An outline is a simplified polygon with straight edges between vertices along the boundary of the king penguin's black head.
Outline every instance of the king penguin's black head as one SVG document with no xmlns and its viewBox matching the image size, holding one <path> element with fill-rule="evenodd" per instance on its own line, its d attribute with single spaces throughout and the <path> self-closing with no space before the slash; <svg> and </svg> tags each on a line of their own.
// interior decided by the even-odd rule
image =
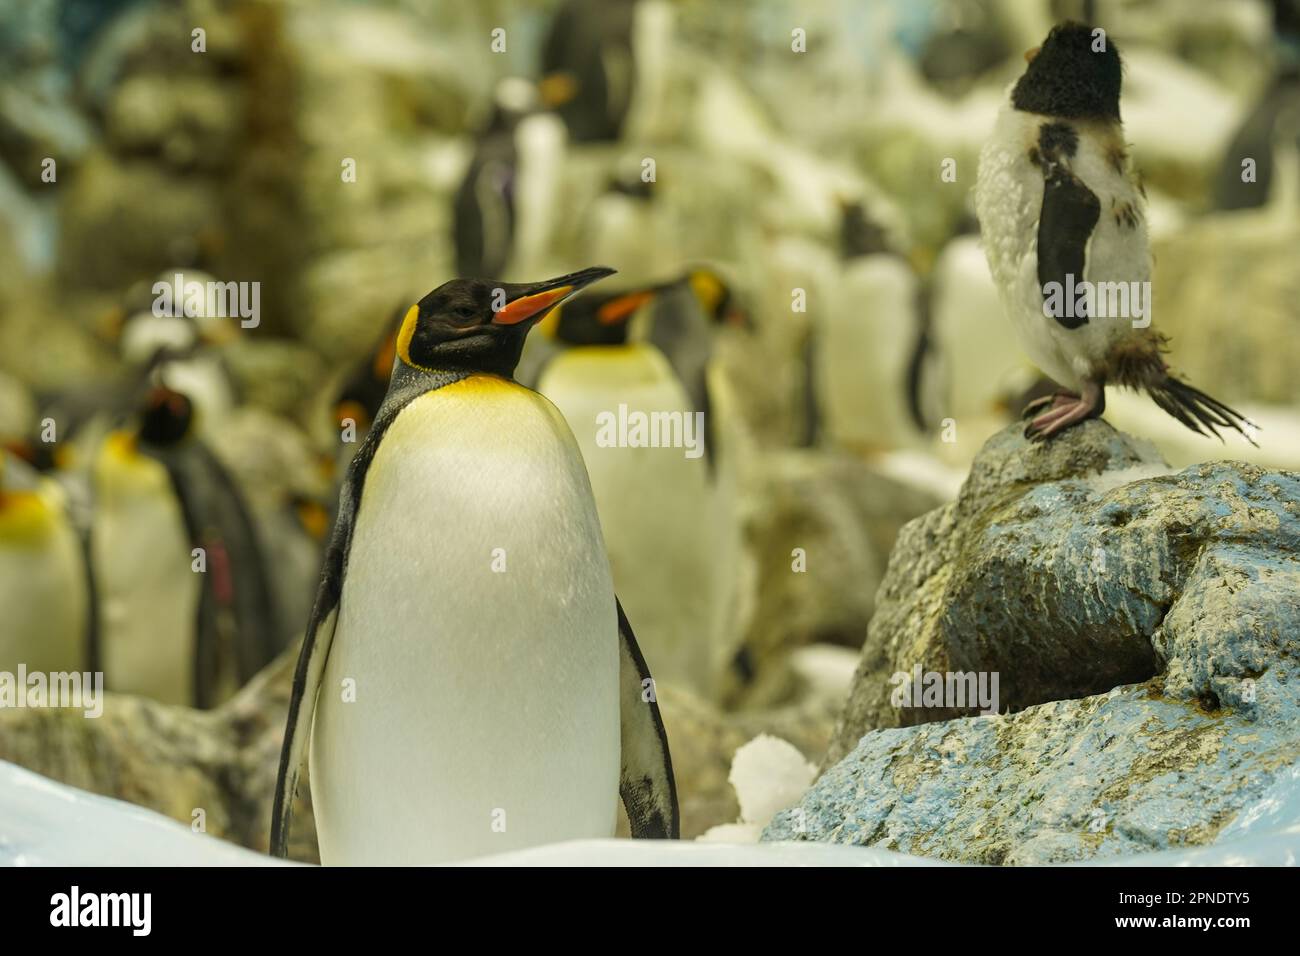
<svg viewBox="0 0 1300 956">
<path fill-rule="evenodd" d="M 433 290 L 407 311 L 397 336 L 396 353 L 405 365 L 428 371 L 468 371 L 513 376 L 528 330 L 554 307 L 589 284 L 614 273 L 611 268 L 595 267 L 537 283 L 508 283 L 477 279 L 454 279 Z"/>
<path fill-rule="evenodd" d="M 1012 103 L 1017 110 L 1063 118 L 1120 120 L 1119 103 L 1122 81 L 1122 66 L 1119 52 L 1108 36 L 1099 30 L 1076 22 L 1067 22 L 1054 27 L 1040 48 L 1025 55 L 1030 63 L 1012 91 Z"/>
</svg>

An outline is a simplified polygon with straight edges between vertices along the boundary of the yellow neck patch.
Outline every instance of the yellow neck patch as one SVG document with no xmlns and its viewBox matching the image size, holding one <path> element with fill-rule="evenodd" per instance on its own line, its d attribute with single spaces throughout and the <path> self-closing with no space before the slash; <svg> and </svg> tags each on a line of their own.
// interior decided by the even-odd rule
<svg viewBox="0 0 1300 956">
<path fill-rule="evenodd" d="M 436 390 L 433 394 L 439 396 L 453 396 L 468 392 L 481 396 L 496 393 L 529 391 L 515 382 L 493 374 L 483 373 L 475 373 Z"/>
<path fill-rule="evenodd" d="M 534 331 L 552 340 L 557 336 L 561 313 L 564 307 L 561 305 L 550 310 L 539 322 Z"/>
<path fill-rule="evenodd" d="M 405 364 L 421 368 L 410 359 L 409 348 L 418 323 L 419 309 L 418 305 L 412 305 L 404 317 L 396 341 L 396 354 Z"/>
<path fill-rule="evenodd" d="M 0 545 L 17 546 L 34 544 L 45 539 L 54 526 L 54 516 L 48 504 L 38 492 L 22 490 L 18 491 L 0 491 Z"/>
<path fill-rule="evenodd" d="M 726 289 L 718 276 L 707 270 L 696 270 L 691 273 L 689 281 L 691 288 L 697 299 L 708 313 L 713 314 L 721 303 Z"/>
</svg>

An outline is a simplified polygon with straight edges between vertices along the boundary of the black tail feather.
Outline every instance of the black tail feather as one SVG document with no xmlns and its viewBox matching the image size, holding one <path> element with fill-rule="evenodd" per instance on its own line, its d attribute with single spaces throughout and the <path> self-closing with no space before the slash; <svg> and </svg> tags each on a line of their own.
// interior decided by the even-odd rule
<svg viewBox="0 0 1300 956">
<path fill-rule="evenodd" d="M 1229 406 L 1172 375 L 1166 375 L 1161 381 L 1148 387 L 1149 393 L 1158 406 L 1190 429 L 1202 435 L 1211 435 L 1224 441 L 1217 428 L 1229 428 L 1237 431 L 1254 446 L 1258 447 L 1251 434 L 1259 427 Z"/>
</svg>

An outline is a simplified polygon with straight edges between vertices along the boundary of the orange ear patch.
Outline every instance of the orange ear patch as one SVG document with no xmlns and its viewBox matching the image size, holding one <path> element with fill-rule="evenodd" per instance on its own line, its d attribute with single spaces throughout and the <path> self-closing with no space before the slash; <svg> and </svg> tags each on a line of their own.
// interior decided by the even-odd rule
<svg viewBox="0 0 1300 956">
<path fill-rule="evenodd" d="M 573 286 L 563 286 L 558 288 L 517 299 L 507 304 L 497 311 L 493 320 L 495 324 L 510 325 L 524 321 L 551 307 L 573 291 Z"/>
<path fill-rule="evenodd" d="M 620 296 L 605 303 L 598 310 L 596 316 L 598 322 L 603 325 L 612 325 L 625 321 L 643 305 L 654 297 L 654 292 L 646 290 Z"/>
<path fill-rule="evenodd" d="M 346 400 L 339 403 L 335 409 L 336 425 L 341 425 L 350 418 L 356 425 L 367 428 L 370 424 L 370 416 L 366 408 L 359 402 L 352 400 Z"/>
<path fill-rule="evenodd" d="M 303 500 L 298 503 L 296 507 L 297 515 L 301 526 L 310 536 L 317 540 L 323 540 L 329 529 L 329 515 L 325 508 L 313 501 Z"/>
<path fill-rule="evenodd" d="M 396 355 L 396 343 L 397 333 L 393 332 L 386 336 L 374 358 L 372 369 L 374 377 L 379 380 L 387 380 L 391 375 Z"/>
</svg>

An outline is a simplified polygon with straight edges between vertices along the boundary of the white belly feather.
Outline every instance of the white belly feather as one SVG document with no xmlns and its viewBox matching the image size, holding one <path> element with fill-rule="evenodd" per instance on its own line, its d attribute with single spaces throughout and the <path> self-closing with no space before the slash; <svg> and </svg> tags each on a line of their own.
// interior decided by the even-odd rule
<svg viewBox="0 0 1300 956">
<path fill-rule="evenodd" d="M 31 672 L 81 671 L 85 666 L 85 638 L 88 597 L 81 546 L 64 513 L 62 499 L 51 483 L 44 483 L 39 492 L 0 495 L 0 670 L 16 672 L 21 663 Z"/>
<path fill-rule="evenodd" d="M 165 466 L 135 450 L 127 437 L 116 433 L 107 439 L 95 462 L 96 503 L 91 538 L 101 620 L 100 638 L 106 687 L 114 691 L 144 695 L 166 703 L 190 705 L 193 701 L 196 626 L 202 579 L 193 569 L 190 537 Z"/>
<path fill-rule="evenodd" d="M 368 471 L 348 559 L 336 632 L 317 703 L 311 751 L 311 784 L 322 862 L 337 864 L 415 864 L 457 859 L 564 839 L 613 835 L 619 772 L 618 638 L 613 586 L 588 480 L 572 436 L 556 409 L 538 394 L 502 380 L 478 376 L 414 399 L 391 424 Z M 355 682 L 355 702 L 346 701 L 345 681 Z"/>
<path fill-rule="evenodd" d="M 718 561 L 732 530 L 728 502 L 710 485 L 708 464 L 703 457 L 687 458 L 683 449 L 671 447 L 600 447 L 598 415 L 615 413 L 622 402 L 632 414 L 677 411 L 691 415 L 691 401 L 661 352 L 652 346 L 636 344 L 622 347 L 571 348 L 553 359 L 538 386 L 565 415 L 579 443 L 588 466 L 619 596 L 655 678 L 711 694 L 723 642 L 729 565 Z"/>
</svg>

